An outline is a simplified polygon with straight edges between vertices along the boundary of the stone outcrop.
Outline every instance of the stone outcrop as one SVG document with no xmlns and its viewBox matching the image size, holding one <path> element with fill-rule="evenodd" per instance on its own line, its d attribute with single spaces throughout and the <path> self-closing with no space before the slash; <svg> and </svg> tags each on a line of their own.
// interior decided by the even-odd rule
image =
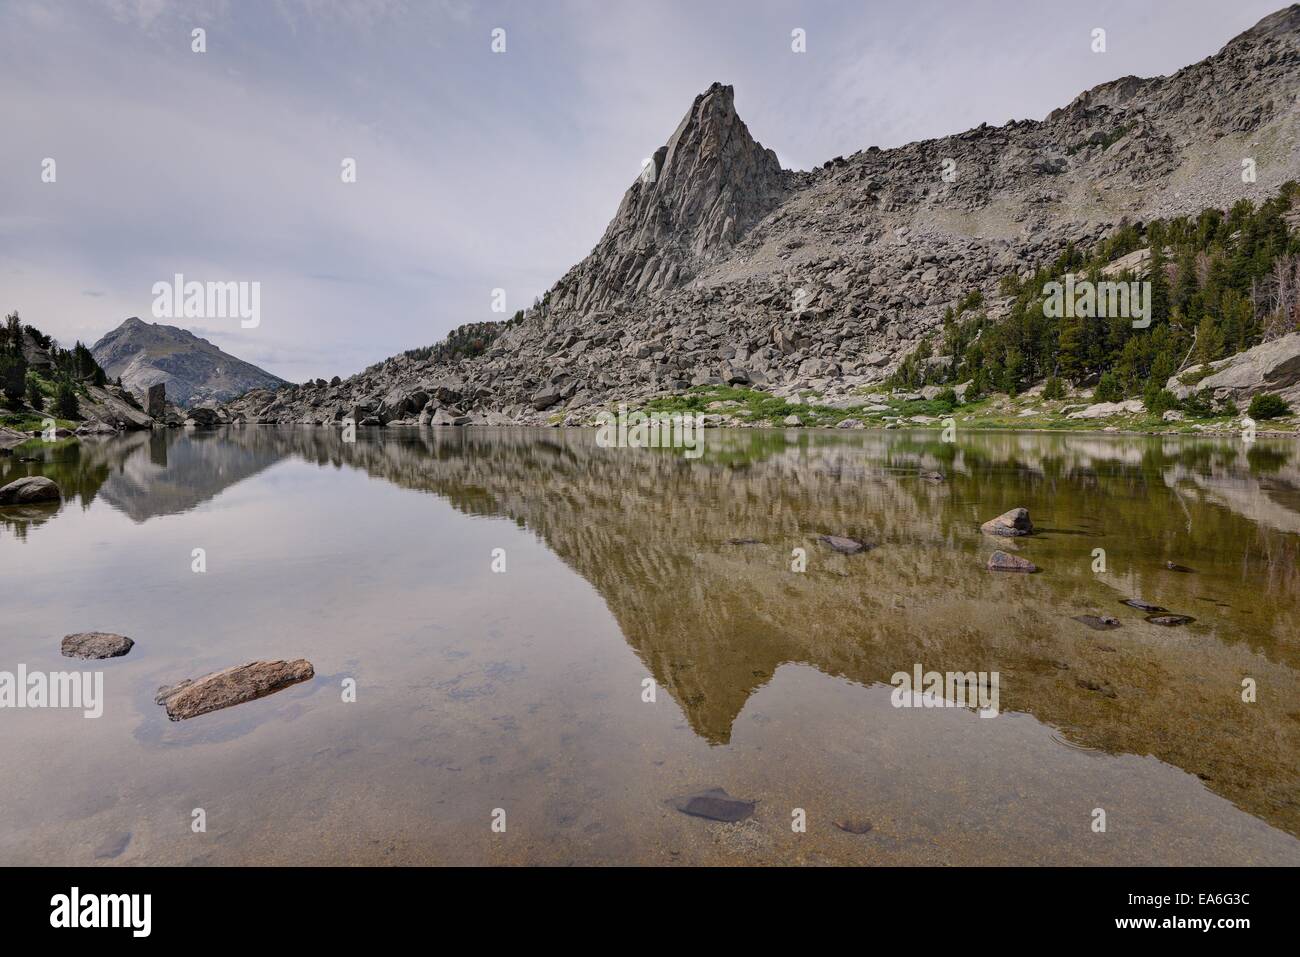
<svg viewBox="0 0 1300 957">
<path fill-rule="evenodd" d="M 175 685 L 159 688 L 154 701 L 165 707 L 168 717 L 174 721 L 184 720 L 266 696 L 314 677 L 314 669 L 311 663 L 303 659 L 291 661 L 257 661 L 223 670 L 195 679 L 187 679 Z"/>
<path fill-rule="evenodd" d="M 1300 333 L 1292 333 L 1211 364 L 1212 373 L 1187 385 L 1177 376 L 1170 379 L 1166 387 L 1181 399 L 1194 391 L 1209 390 L 1216 399 L 1243 400 L 1260 393 L 1275 393 L 1292 402 L 1300 402 Z M 1204 371 L 1202 367 L 1197 367 L 1193 372 Z"/>
</svg>

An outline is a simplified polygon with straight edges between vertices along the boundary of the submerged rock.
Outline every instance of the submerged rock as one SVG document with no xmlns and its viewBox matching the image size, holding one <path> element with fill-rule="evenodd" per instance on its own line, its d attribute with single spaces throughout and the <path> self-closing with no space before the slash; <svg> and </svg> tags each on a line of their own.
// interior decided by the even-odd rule
<svg viewBox="0 0 1300 957">
<path fill-rule="evenodd" d="M 1187 624 L 1195 621 L 1196 619 L 1189 616 L 1174 614 L 1153 614 L 1146 617 L 1145 621 L 1167 627 L 1175 627 Z"/>
<path fill-rule="evenodd" d="M 981 527 L 981 531 L 987 534 L 1004 537 L 1015 537 L 1033 534 L 1033 525 L 1028 510 L 1018 506 L 984 523 Z"/>
<path fill-rule="evenodd" d="M 0 507 L 15 506 L 48 503 L 57 503 L 62 499 L 59 487 L 50 479 L 40 476 L 33 476 L 19 479 L 0 488 Z"/>
<path fill-rule="evenodd" d="M 1079 622 L 1094 630 L 1112 630 L 1122 626 L 1119 620 L 1110 616 L 1078 615 L 1080 616 L 1074 616 L 1072 620 Z"/>
<path fill-rule="evenodd" d="M 821 535 L 819 540 L 834 550 L 843 554 L 855 554 L 870 549 L 872 545 L 848 537 L 831 535 Z"/>
<path fill-rule="evenodd" d="M 86 659 L 103 659 L 123 656 L 130 652 L 134 644 L 133 640 L 127 637 L 111 633 L 95 632 L 69 634 L 61 641 L 61 652 L 63 656 Z"/>
<path fill-rule="evenodd" d="M 1168 611 L 1164 607 L 1148 603 L 1140 599 L 1125 599 L 1120 602 L 1127 606 L 1152 614 L 1161 613 Z"/>
<path fill-rule="evenodd" d="M 847 818 L 833 821 L 835 827 L 845 832 L 858 835 L 865 834 L 872 830 L 873 826 L 871 822 L 861 819 Z"/>
<path fill-rule="evenodd" d="M 169 718 L 174 721 L 183 720 L 260 698 L 314 677 L 314 669 L 311 663 L 302 658 L 292 661 L 256 661 L 230 668 L 195 679 L 186 679 L 176 685 L 161 687 L 155 696 L 155 703 L 165 706 Z"/>
<path fill-rule="evenodd" d="M 671 799 L 672 806 L 682 813 L 711 820 L 732 823 L 740 821 L 752 816 L 757 802 L 733 798 L 720 788 L 712 788 L 700 792 Z"/>
<path fill-rule="evenodd" d="M 1032 573 L 1038 571 L 1038 567 L 1026 559 L 998 550 L 993 553 L 989 558 L 986 566 L 988 570 L 1027 573 Z"/>
<path fill-rule="evenodd" d="M 1117 692 L 1107 683 L 1079 677 L 1076 681 L 1076 685 L 1081 688 L 1101 694 L 1105 697 L 1113 699 L 1118 697 Z"/>
</svg>

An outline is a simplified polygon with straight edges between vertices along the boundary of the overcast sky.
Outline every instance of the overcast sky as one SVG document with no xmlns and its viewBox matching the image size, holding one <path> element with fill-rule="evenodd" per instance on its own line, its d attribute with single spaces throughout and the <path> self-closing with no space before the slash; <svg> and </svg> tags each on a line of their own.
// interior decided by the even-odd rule
<svg viewBox="0 0 1300 957">
<path fill-rule="evenodd" d="M 0 0 L 0 305 L 65 342 L 95 340 L 131 314 L 152 322 L 152 285 L 180 273 L 193 280 L 261 282 L 261 325 L 245 330 L 237 319 L 173 320 L 238 356 L 294 381 L 353 372 L 404 349 L 432 343 L 463 322 L 492 319 L 492 289 L 504 288 L 509 311 L 526 306 L 593 247 L 644 159 L 667 140 L 696 95 L 715 80 L 734 85 L 739 115 L 788 168 L 809 168 L 835 156 L 1048 113 L 1097 83 L 1127 74 L 1164 75 L 1204 57 L 1281 5 L 1281 0 L 879 0 L 795 2 L 668 0 L 488 3 L 419 0 Z M 357 160 L 357 183 L 340 181 L 344 157 Z M 1095 27 L 1108 31 L 1105 54 L 1090 50 Z M 791 52 L 791 30 L 805 30 L 807 53 Z M 195 27 L 206 30 L 206 53 L 191 51 Z M 42 183 L 42 161 L 55 159 L 57 181 Z M 491 50 L 493 29 L 505 29 L 505 53 Z"/>
</svg>

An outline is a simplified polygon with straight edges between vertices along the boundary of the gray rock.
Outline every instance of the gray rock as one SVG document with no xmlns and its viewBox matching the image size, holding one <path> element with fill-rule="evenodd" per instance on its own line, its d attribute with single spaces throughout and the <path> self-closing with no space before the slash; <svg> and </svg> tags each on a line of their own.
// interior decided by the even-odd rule
<svg viewBox="0 0 1300 957">
<path fill-rule="evenodd" d="M 1022 507 L 1016 507 L 982 524 L 980 529 L 986 534 L 1001 537 L 1015 537 L 1033 534 L 1033 525 L 1027 509 Z"/>
<path fill-rule="evenodd" d="M 42 476 L 33 476 L 19 479 L 0 488 L 0 507 L 29 505 L 51 503 L 61 502 L 61 494 L 57 485 L 51 480 Z"/>
<path fill-rule="evenodd" d="M 213 409 L 205 407 L 198 407 L 188 410 L 185 425 L 206 429 L 214 428 L 220 424 L 218 413 Z"/>
<path fill-rule="evenodd" d="M 533 408 L 539 411 L 543 411 L 553 406 L 561 401 L 561 394 L 559 389 L 554 386 L 544 386 L 533 394 L 531 401 Z"/>
<path fill-rule="evenodd" d="M 834 550 L 843 554 L 856 554 L 875 547 L 867 543 L 843 536 L 827 535 L 820 535 L 819 540 Z"/>
<path fill-rule="evenodd" d="M 1213 373 L 1191 386 L 1186 386 L 1179 382 L 1177 376 L 1170 379 L 1167 388 L 1182 398 L 1192 391 L 1208 389 L 1219 399 L 1228 398 L 1240 401 L 1262 392 L 1277 393 L 1290 402 L 1300 400 L 1300 333 L 1291 333 L 1275 340 L 1267 342 L 1212 364 Z"/>
</svg>

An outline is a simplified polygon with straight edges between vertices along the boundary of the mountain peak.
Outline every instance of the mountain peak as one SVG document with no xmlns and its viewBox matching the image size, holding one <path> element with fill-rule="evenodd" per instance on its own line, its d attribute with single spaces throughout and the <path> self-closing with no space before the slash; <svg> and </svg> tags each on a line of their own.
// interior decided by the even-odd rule
<svg viewBox="0 0 1300 957">
<path fill-rule="evenodd" d="M 701 265 L 727 252 L 788 194 L 790 174 L 782 170 L 775 152 L 757 143 L 735 110 L 733 86 L 716 82 L 697 96 L 669 140 L 647 159 L 594 252 L 556 285 L 552 301 L 556 306 L 601 307 L 623 294 L 666 291 L 689 280 Z"/>
<path fill-rule="evenodd" d="M 165 383 L 168 399 L 183 407 L 210 400 L 224 401 L 255 388 L 277 388 L 287 383 L 278 377 L 226 353 L 188 330 L 159 323 L 146 323 L 138 317 L 130 317 L 91 346 L 91 353 L 110 378 L 121 378 L 125 386 L 143 396 L 152 384 Z"/>
</svg>

